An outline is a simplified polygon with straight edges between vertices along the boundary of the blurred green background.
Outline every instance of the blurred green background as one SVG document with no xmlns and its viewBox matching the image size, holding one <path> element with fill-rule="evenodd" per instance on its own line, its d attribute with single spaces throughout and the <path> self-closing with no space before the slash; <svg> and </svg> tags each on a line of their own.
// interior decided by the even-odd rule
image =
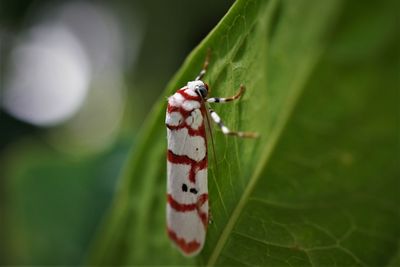
<svg viewBox="0 0 400 267">
<path fill-rule="evenodd" d="M 77 264 L 84 261 L 91 240 L 112 198 L 120 171 L 129 150 L 134 149 L 136 134 L 153 104 L 160 96 L 167 82 L 181 64 L 186 56 L 208 33 L 218 23 L 234 1 L 160 1 L 154 0 L 120 1 L 23 1 L 5 0 L 0 2 L 0 97 L 1 101 L 0 120 L 0 264 Z"/>
</svg>

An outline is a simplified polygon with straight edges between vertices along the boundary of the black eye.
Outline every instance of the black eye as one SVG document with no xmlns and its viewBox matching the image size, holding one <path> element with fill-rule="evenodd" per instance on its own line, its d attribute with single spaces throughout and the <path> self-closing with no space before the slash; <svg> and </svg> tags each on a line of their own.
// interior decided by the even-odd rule
<svg viewBox="0 0 400 267">
<path fill-rule="evenodd" d="M 187 192 L 188 188 L 186 184 L 182 184 L 182 191 Z"/>
<path fill-rule="evenodd" d="M 196 194 L 199 192 L 194 188 L 191 188 L 190 191 L 191 193 Z"/>
<path fill-rule="evenodd" d="M 206 88 L 202 86 L 200 88 L 199 86 L 196 90 L 196 91 L 201 97 L 205 98 L 207 96 L 208 92 Z"/>
</svg>

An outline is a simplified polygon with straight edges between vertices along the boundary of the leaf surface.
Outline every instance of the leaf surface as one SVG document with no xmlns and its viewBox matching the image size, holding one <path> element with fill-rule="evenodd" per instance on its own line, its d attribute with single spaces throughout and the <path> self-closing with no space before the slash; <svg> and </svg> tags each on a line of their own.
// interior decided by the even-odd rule
<svg viewBox="0 0 400 267">
<path fill-rule="evenodd" d="M 399 195 L 399 144 L 398 93 L 393 86 L 399 82 L 398 37 L 396 33 L 396 1 L 391 1 L 379 6 L 366 2 L 361 6 L 353 2 L 336 0 L 327 1 L 239 0 L 209 35 L 191 54 L 167 87 L 165 94 L 154 107 L 142 131 L 139 144 L 127 162 L 114 203 L 94 245 L 90 259 L 91 264 L 173 264 L 242 265 L 383 265 L 396 262 L 400 234 Z M 215 135 L 217 166 L 210 158 L 209 177 L 210 204 L 214 223 L 209 228 L 205 247 L 201 255 L 193 259 L 185 259 L 170 244 L 165 232 L 166 132 L 164 124 L 166 97 L 195 77 L 201 69 L 208 48 L 213 52 L 210 67 L 204 80 L 210 85 L 213 96 L 231 96 L 242 83 L 247 89 L 244 98 L 232 104 L 214 105 L 216 111 L 230 128 L 257 131 L 262 135 L 258 140 L 240 139 L 224 136 L 217 131 Z"/>
</svg>

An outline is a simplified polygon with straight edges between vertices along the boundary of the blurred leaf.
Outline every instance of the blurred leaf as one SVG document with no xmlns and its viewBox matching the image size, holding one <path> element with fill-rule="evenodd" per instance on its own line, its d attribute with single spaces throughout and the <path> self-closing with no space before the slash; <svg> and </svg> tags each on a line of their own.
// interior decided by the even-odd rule
<svg viewBox="0 0 400 267">
<path fill-rule="evenodd" d="M 126 145 L 118 146 L 105 155 L 93 158 L 73 158 L 57 152 L 47 146 L 37 139 L 24 140 L 11 146 L 2 154 L 6 164 L 2 173 L 6 179 L 5 201 L 6 235 L 5 259 L 0 259 L 1 264 L 34 265 L 72 265 L 80 263 L 85 255 L 89 241 L 93 236 L 105 209 L 110 202 L 115 186 L 115 178 L 121 166 L 121 160 L 126 154 Z"/>
<path fill-rule="evenodd" d="M 398 93 L 393 87 L 398 81 L 398 37 L 396 29 L 396 1 L 389 1 L 377 6 L 373 2 L 329 1 L 239 0 L 205 40 L 193 52 L 167 88 L 166 93 L 152 111 L 142 131 L 139 145 L 128 161 L 118 192 L 105 224 L 94 244 L 90 260 L 90 264 L 185 264 L 196 263 L 214 265 L 386 265 L 396 255 L 400 237 L 398 143 L 399 130 L 398 117 Z M 232 129 L 255 130 L 261 133 L 259 140 L 244 140 L 215 134 L 218 169 L 210 159 L 209 182 L 210 202 L 214 223 L 210 225 L 204 250 L 200 256 L 193 259 L 186 259 L 170 245 L 165 233 L 165 169 L 166 133 L 164 122 L 166 103 L 165 98 L 194 78 L 200 70 L 207 48 L 212 48 L 212 60 L 205 81 L 211 86 L 213 95 L 230 96 L 243 83 L 248 89 L 243 99 L 232 104 L 213 106 Z"/>
</svg>

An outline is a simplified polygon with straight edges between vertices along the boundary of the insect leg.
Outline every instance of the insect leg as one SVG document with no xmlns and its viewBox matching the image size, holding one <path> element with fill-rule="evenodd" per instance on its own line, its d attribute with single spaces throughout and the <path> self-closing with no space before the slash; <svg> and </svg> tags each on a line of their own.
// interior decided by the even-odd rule
<svg viewBox="0 0 400 267">
<path fill-rule="evenodd" d="M 212 50 L 208 49 L 204 64 L 203 63 L 203 67 L 199 74 L 196 78 L 195 80 L 198 81 L 196 80 L 201 80 L 203 78 L 207 71 L 209 63 L 211 51 Z"/>
<path fill-rule="evenodd" d="M 219 116 L 215 111 L 210 108 L 208 109 L 210 114 L 210 115 L 213 120 L 220 128 L 224 135 L 232 135 L 245 138 L 256 138 L 260 135 L 257 134 L 259 133 L 251 132 L 231 131 L 228 127 L 226 127 Z"/>
<path fill-rule="evenodd" d="M 214 98 L 208 98 L 206 101 L 209 103 L 224 103 L 232 101 L 240 98 L 243 94 L 245 90 L 245 86 L 244 85 L 240 85 L 239 91 L 233 96 L 224 98 L 212 97 Z"/>
</svg>

